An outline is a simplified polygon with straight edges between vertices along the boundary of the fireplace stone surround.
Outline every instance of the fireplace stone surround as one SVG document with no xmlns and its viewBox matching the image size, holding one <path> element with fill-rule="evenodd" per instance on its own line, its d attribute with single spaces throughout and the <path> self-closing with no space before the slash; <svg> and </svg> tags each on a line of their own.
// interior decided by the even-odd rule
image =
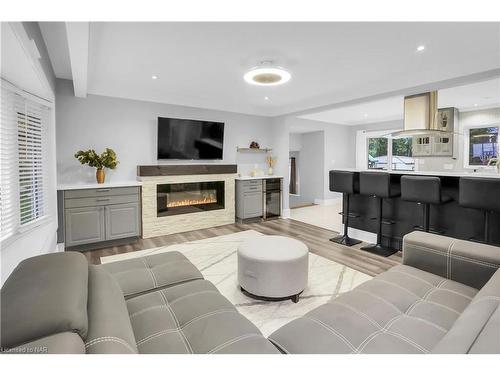
<svg viewBox="0 0 500 375">
<path fill-rule="evenodd" d="M 235 182 L 237 167 L 233 165 L 214 164 L 210 165 L 194 165 L 174 165 L 138 166 L 138 179 L 142 181 L 142 238 L 148 238 L 235 223 Z M 166 193 L 180 193 L 184 190 L 183 194 L 176 194 L 174 199 L 176 203 L 171 203 L 170 207 L 166 207 Z M 216 186 L 220 191 L 215 196 L 213 191 L 217 191 Z"/>
</svg>

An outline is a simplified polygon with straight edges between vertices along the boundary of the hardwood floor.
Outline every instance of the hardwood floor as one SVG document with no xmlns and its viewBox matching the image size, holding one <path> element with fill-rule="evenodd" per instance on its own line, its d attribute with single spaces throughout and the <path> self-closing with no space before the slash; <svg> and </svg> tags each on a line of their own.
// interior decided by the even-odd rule
<svg viewBox="0 0 500 375">
<path fill-rule="evenodd" d="M 293 237 L 305 243 L 311 252 L 373 276 L 383 272 L 392 267 L 401 263 L 401 253 L 397 253 L 387 258 L 381 257 L 358 249 L 365 244 L 348 247 L 334 243 L 328 240 L 338 233 L 308 224 L 290 219 L 278 219 L 260 223 L 234 224 L 182 233 L 157 237 L 148 239 L 139 239 L 136 243 L 83 252 L 91 264 L 100 264 L 100 257 L 186 242 L 218 236 L 252 229 L 268 235 L 283 235 Z"/>
</svg>

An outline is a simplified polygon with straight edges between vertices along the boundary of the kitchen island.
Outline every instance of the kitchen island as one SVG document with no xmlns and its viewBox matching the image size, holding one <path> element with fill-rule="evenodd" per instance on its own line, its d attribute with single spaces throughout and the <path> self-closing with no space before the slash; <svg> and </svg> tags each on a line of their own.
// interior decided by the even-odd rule
<svg viewBox="0 0 500 375">
<path fill-rule="evenodd" d="M 463 239 L 482 239 L 484 231 L 484 213 L 479 210 L 461 207 L 458 203 L 459 197 L 459 183 L 460 177 L 471 177 L 481 179 L 500 179 L 500 175 L 495 173 L 477 172 L 439 171 L 394 171 L 370 170 L 370 172 L 389 173 L 391 177 L 391 184 L 399 185 L 402 175 L 439 176 L 441 180 L 443 193 L 452 198 L 450 202 L 440 205 L 430 205 L 430 227 L 436 229 L 446 236 Z M 404 201 L 399 197 L 383 200 L 384 223 L 382 244 L 401 250 L 403 236 L 412 231 L 423 222 L 423 213 L 422 206 L 412 202 Z M 372 233 L 377 233 L 377 224 L 378 204 L 375 198 L 358 194 L 350 195 L 350 212 L 358 216 L 349 219 L 349 227 Z M 495 212 L 490 215 L 490 231 L 491 241 L 496 245 L 500 246 L 500 213 Z M 342 169 L 358 173 L 363 171 L 357 169 Z M 345 205 L 346 195 L 342 204 Z M 500 199 L 500 190 L 497 197 Z"/>
</svg>

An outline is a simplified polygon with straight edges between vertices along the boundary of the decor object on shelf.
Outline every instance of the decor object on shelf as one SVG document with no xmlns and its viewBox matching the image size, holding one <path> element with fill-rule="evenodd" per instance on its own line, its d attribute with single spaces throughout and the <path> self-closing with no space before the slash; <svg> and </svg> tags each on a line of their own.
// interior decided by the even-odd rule
<svg viewBox="0 0 500 375">
<path fill-rule="evenodd" d="M 269 168 L 268 169 L 268 173 L 269 175 L 273 175 L 273 167 L 276 163 L 277 162 L 277 158 L 272 156 L 268 156 L 267 158 L 266 156 L 266 163 L 267 163 Z"/>
<path fill-rule="evenodd" d="M 267 153 L 272 151 L 272 149 L 270 148 L 253 148 L 251 147 L 245 148 L 237 146 L 237 152 L 243 152 L 262 153 Z"/>
<path fill-rule="evenodd" d="M 250 176 L 253 177 L 262 177 L 264 175 L 264 171 L 257 165 L 259 164 L 254 164 L 254 166 L 252 170 L 250 172 Z"/>
<path fill-rule="evenodd" d="M 260 149 L 260 147 L 259 143 L 258 143 L 254 141 L 252 141 L 249 147 L 249 148 L 254 149 Z"/>
<path fill-rule="evenodd" d="M 115 169 L 118 163 L 117 157 L 115 151 L 109 148 L 105 148 L 107 149 L 99 155 L 92 149 L 85 151 L 80 150 L 74 155 L 82 165 L 88 164 L 91 168 L 92 167 L 96 168 L 96 177 L 97 183 L 102 184 L 105 180 L 105 175 L 104 168 Z"/>
</svg>

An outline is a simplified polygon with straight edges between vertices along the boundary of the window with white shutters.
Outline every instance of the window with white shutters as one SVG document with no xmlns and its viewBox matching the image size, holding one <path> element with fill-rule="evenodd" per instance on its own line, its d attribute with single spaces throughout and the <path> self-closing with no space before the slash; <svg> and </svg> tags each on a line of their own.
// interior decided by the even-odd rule
<svg viewBox="0 0 500 375">
<path fill-rule="evenodd" d="M 46 170 L 46 159 L 44 155 L 46 147 L 46 129 L 50 113 L 49 108 L 22 96 L 18 93 L 2 85 L 0 138 L 1 152 L 1 181 L 0 186 L 1 230 L 0 239 L 4 240 L 46 215 L 46 194 L 45 190 Z"/>
</svg>

